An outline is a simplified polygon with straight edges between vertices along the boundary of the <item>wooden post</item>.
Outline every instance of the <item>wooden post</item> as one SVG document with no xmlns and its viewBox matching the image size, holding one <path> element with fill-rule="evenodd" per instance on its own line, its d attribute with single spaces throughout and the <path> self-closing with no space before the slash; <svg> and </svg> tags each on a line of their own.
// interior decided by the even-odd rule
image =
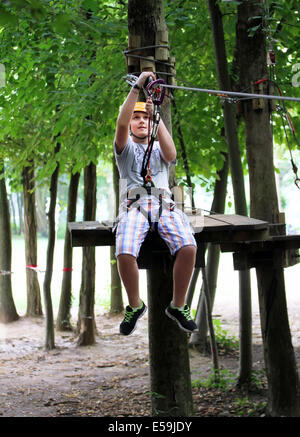
<svg viewBox="0 0 300 437">
<path fill-rule="evenodd" d="M 269 414 L 273 416 L 300 416 L 300 386 L 296 360 L 292 343 L 286 304 L 284 274 L 283 269 L 279 267 L 257 266 L 256 271 L 261 321 L 261 325 L 269 393 Z M 273 143 L 268 104 L 258 110 L 254 110 L 251 101 L 246 101 L 244 107 L 244 113 L 247 159 L 249 171 L 250 191 L 250 206 L 251 216 L 274 224 L 279 222 L 279 211 L 274 172 L 273 153 Z M 237 18 L 237 56 L 241 90 L 261 78 L 267 77 L 266 55 L 266 33 L 260 28 L 253 37 L 249 37 L 249 29 L 256 25 L 260 26 L 262 22 L 261 15 L 264 9 L 263 0 L 250 0 L 239 4 Z"/>
<path fill-rule="evenodd" d="M 140 54 L 140 50 L 138 50 L 130 52 L 130 54 L 135 56 L 129 56 L 125 59 L 127 59 L 128 72 L 130 73 L 135 71 L 135 69 L 138 69 L 139 61 L 139 59 L 134 57 Z M 129 35 L 128 38 L 128 49 L 131 50 L 135 49 L 140 47 L 141 43 L 141 37 L 138 35 Z"/>
<path fill-rule="evenodd" d="M 151 388 L 152 414 L 160 416 L 190 416 L 192 409 L 191 382 L 190 377 L 188 347 L 186 334 L 180 331 L 176 324 L 167 318 L 164 311 L 171 301 L 173 292 L 173 262 L 168 253 L 155 253 L 152 257 L 151 269 L 147 271 L 149 317 L 149 337 Z M 167 29 L 164 17 L 163 0 L 154 0 L 143 2 L 136 0 L 128 0 L 128 23 L 129 33 L 133 35 L 141 35 L 141 47 L 153 46 L 159 41 L 167 42 Z M 165 97 L 162 107 L 162 118 L 167 128 L 171 133 L 171 115 L 169 98 Z M 143 50 L 143 57 L 155 56 L 155 48 Z M 175 176 L 174 165 L 170 172 L 170 188 L 174 186 Z M 159 63 L 159 71 L 163 72 L 168 71 L 169 67 Z M 141 61 L 141 71 L 147 68 Z"/>
<path fill-rule="evenodd" d="M 148 56 L 147 59 L 140 59 L 140 67 L 141 71 L 155 72 L 155 64 L 154 57 L 152 56 Z"/>
<path fill-rule="evenodd" d="M 191 389 L 187 334 L 180 330 L 175 322 L 169 319 L 165 313 L 165 309 L 169 304 L 172 298 L 173 286 L 172 274 L 173 264 L 173 259 L 168 253 L 154 253 L 152 259 L 152 268 L 147 271 L 149 335 L 150 377 L 152 414 L 155 416 L 172 417 L 186 417 L 191 415 L 192 411 L 192 393 Z"/>
</svg>

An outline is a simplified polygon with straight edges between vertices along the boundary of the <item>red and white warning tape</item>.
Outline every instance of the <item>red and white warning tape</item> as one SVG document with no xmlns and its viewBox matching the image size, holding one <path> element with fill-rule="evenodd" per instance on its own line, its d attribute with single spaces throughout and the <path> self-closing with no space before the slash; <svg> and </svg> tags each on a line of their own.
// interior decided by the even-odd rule
<svg viewBox="0 0 300 437">
<path fill-rule="evenodd" d="M 12 271 L 0 270 L 0 275 L 9 275 L 13 273 Z"/>
<path fill-rule="evenodd" d="M 34 271 L 38 273 L 45 273 L 46 270 L 42 270 L 36 265 L 26 265 L 26 269 L 29 269 Z M 14 273 L 14 272 L 6 270 L 1 270 L 0 268 L 0 275 L 10 275 Z M 69 272 L 73 271 L 73 268 L 63 268 L 62 271 L 65 272 Z"/>
</svg>

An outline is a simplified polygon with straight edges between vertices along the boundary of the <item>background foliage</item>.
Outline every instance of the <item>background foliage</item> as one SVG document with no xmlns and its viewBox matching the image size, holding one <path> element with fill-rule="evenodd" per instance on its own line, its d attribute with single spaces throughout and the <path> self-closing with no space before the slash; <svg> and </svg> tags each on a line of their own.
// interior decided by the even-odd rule
<svg viewBox="0 0 300 437">
<path fill-rule="evenodd" d="M 39 185 L 47 183 L 58 158 L 61 174 L 80 170 L 91 161 L 106 166 L 111 166 L 114 126 L 119 107 L 128 91 L 128 87 L 122 78 L 126 72 L 126 63 L 122 51 L 127 48 L 127 1 L 65 0 L 4 0 L 0 6 L 0 63 L 4 65 L 6 76 L 5 87 L 0 88 L 0 158 L 5 160 L 7 177 L 12 190 L 19 190 L 21 169 L 31 160 L 35 161 L 37 181 Z M 216 70 L 208 9 L 205 1 L 173 0 L 165 2 L 165 14 L 168 28 L 171 53 L 176 59 L 176 77 L 178 85 L 217 89 Z M 227 150 L 223 133 L 222 100 L 208 94 L 175 90 L 174 93 L 194 184 L 202 184 L 211 191 L 217 172 L 223 165 L 222 151 Z M 295 0 L 265 2 L 265 28 L 270 46 L 275 50 L 277 63 L 272 74 L 284 94 L 300 96 L 295 76 L 299 59 L 298 41 L 300 28 L 298 5 Z M 236 73 L 234 63 L 236 10 L 239 1 L 218 1 L 222 12 L 228 60 L 234 81 Z M 275 112 L 273 116 L 274 136 L 278 155 L 282 160 L 283 181 L 287 172 L 293 177 L 291 170 L 286 164 L 288 150 L 280 115 Z M 300 127 L 298 114 L 300 106 L 291 102 L 287 107 L 297 133 Z M 186 178 L 180 152 L 176 172 L 179 181 Z M 54 158 L 53 152 L 57 135 L 61 144 L 59 155 Z M 288 129 L 290 145 L 292 149 L 299 147 Z M 244 150 L 243 126 L 240 126 L 241 149 Z M 243 155 L 245 174 L 248 169 Z M 176 129 L 172 130 L 178 145 Z"/>
</svg>

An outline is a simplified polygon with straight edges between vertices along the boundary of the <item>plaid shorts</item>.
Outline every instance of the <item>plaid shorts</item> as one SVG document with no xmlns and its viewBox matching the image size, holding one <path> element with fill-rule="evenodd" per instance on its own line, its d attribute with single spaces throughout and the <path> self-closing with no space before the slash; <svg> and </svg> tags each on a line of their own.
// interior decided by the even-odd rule
<svg viewBox="0 0 300 437">
<path fill-rule="evenodd" d="M 133 205 L 129 206 L 128 200 L 124 201 L 120 208 L 121 212 L 118 217 L 116 227 L 116 256 L 123 254 L 129 254 L 135 257 L 139 254 L 140 248 L 150 228 L 154 229 L 154 224 L 157 223 L 157 231 L 166 243 L 169 248 L 171 254 L 174 255 L 180 248 L 190 245 L 197 246 L 193 233 L 193 230 L 187 217 L 183 212 L 175 207 L 175 203 L 169 199 L 163 202 L 161 213 L 159 213 L 160 204 L 158 200 L 155 196 L 148 196 L 135 201 Z"/>
</svg>

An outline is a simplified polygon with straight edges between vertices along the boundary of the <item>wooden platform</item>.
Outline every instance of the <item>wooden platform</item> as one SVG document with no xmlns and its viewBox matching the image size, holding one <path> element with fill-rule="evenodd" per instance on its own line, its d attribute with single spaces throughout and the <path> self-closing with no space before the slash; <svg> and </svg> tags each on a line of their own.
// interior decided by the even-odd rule
<svg viewBox="0 0 300 437">
<path fill-rule="evenodd" d="M 248 241 L 266 238 L 268 234 L 268 223 L 258 220 L 236 215 L 219 215 L 202 216 L 199 214 L 187 214 L 194 229 L 196 242 L 198 247 L 195 267 L 205 267 L 205 243 L 210 242 L 216 243 L 238 241 Z M 93 246 L 111 246 L 115 245 L 115 236 L 112 230 L 113 226 L 112 222 L 72 222 L 67 225 L 71 234 L 72 247 Z M 168 254 L 169 250 L 165 242 L 159 236 L 156 232 L 149 232 L 141 248 L 139 256 L 137 261 L 139 268 L 149 269 L 152 265 L 153 256 L 158 252 L 164 252 Z"/>
<path fill-rule="evenodd" d="M 225 215 L 221 214 L 209 215 L 192 214 L 186 213 L 195 231 L 195 238 L 198 246 L 196 262 L 196 267 L 205 267 L 205 243 L 220 244 L 221 252 L 233 252 L 234 269 L 239 270 L 249 269 L 263 263 L 277 267 L 286 267 L 291 266 L 299 262 L 300 235 L 289 235 L 271 236 L 274 226 L 263 221 L 238 215 Z M 73 247 L 94 246 L 115 246 L 115 236 L 112 230 L 114 222 L 85 222 L 70 222 L 68 226 Z M 138 261 L 139 268 L 151 268 L 151 259 L 158 252 L 169 252 L 167 245 L 156 232 L 149 232 L 141 248 Z"/>
<path fill-rule="evenodd" d="M 187 214 L 192 225 L 195 231 L 195 237 L 197 242 L 220 242 L 243 241 L 261 240 L 268 236 L 268 226 L 267 222 L 238 215 L 223 215 L 219 214 L 213 215 L 198 215 Z M 96 222 L 98 221 L 86 222 L 71 222 L 67 225 L 71 234 L 73 247 L 90 246 L 109 246 L 115 244 L 115 238 L 112 232 L 113 222 Z M 159 245 L 158 240 L 155 240 Z"/>
<path fill-rule="evenodd" d="M 270 265 L 274 267 L 289 267 L 299 263 L 300 259 L 299 251 L 300 245 L 300 235 L 286 235 L 274 236 L 270 235 L 268 238 L 262 241 L 229 242 L 220 244 L 221 252 L 233 252 L 234 269 L 239 270 L 243 270 L 262 265 Z"/>
</svg>

